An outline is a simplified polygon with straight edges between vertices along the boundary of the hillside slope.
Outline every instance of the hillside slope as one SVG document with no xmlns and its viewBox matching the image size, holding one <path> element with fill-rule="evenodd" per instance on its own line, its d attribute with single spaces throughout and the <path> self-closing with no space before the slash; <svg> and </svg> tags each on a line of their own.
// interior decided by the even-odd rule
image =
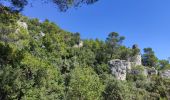
<svg viewBox="0 0 170 100">
<path fill-rule="evenodd" d="M 109 66 L 108 61 L 115 59 L 128 60 L 129 56 L 132 56 L 136 54 L 136 49 L 131 49 L 121 44 L 124 39 L 125 38 L 114 32 L 110 33 L 106 41 L 97 40 L 81 40 L 79 33 L 73 33 L 67 32 L 61 29 L 55 24 L 47 20 L 41 22 L 37 19 L 30 19 L 16 12 L 12 12 L 9 8 L 4 7 L 0 7 L 0 77 L 0 100 L 16 100 L 14 99 L 23 100 L 54 100 L 58 99 L 63 100 L 73 100 L 77 99 L 84 100 L 135 100 L 167 100 L 170 93 L 170 86 L 169 88 L 170 81 L 169 79 L 165 79 L 157 75 L 149 76 L 149 80 L 141 74 L 137 75 L 128 75 L 126 81 L 117 80 L 112 74 Z"/>
</svg>

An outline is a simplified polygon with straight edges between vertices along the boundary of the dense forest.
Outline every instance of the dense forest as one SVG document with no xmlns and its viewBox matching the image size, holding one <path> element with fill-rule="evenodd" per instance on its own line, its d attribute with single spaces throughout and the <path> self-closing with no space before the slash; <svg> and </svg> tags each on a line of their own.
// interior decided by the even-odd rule
<svg viewBox="0 0 170 100">
<path fill-rule="evenodd" d="M 146 76 L 142 73 L 132 74 L 134 73 L 127 73 L 126 80 L 119 80 L 115 78 L 108 64 L 109 61 L 115 59 L 125 60 L 141 51 L 137 48 L 129 48 L 122 44 L 125 37 L 121 36 L 115 32 L 110 32 L 106 40 L 92 39 L 81 39 L 80 33 L 73 33 L 63 30 L 54 23 L 47 20 L 41 22 L 37 19 L 31 19 L 19 13 L 1 5 L 0 8 L 0 100 L 70 100 L 170 100 L 170 79 L 166 77 L 161 77 L 161 72 L 170 69 L 170 65 L 168 60 L 161 60 L 156 57 L 152 48 L 145 48 L 142 57 L 142 66 L 131 66 L 134 70 L 142 71 L 144 67 L 149 69 L 153 68 L 157 70 L 159 74 L 150 74 Z"/>
</svg>

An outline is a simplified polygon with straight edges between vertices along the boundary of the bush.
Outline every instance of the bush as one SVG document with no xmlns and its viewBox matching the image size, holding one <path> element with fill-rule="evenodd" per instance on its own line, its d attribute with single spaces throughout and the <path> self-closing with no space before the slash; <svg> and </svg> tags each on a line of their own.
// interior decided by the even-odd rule
<svg viewBox="0 0 170 100">
<path fill-rule="evenodd" d="M 101 97 L 101 93 L 103 90 L 103 86 L 98 76 L 93 70 L 92 68 L 86 67 L 82 68 L 80 67 L 76 67 L 71 73 L 71 77 L 70 81 L 69 88 L 67 95 L 68 95 L 67 98 L 73 100 L 79 99 L 80 100 L 99 100 Z"/>
<path fill-rule="evenodd" d="M 135 66 L 137 67 L 132 67 L 130 72 L 128 73 L 127 74 L 127 80 L 130 81 L 144 80 L 146 79 L 146 76 L 144 74 L 144 66 Z"/>
</svg>

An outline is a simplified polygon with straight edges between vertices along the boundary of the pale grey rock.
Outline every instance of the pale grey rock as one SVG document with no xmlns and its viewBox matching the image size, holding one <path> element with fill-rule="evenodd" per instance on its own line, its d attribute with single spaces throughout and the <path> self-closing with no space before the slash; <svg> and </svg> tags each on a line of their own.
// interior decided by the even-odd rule
<svg viewBox="0 0 170 100">
<path fill-rule="evenodd" d="M 41 37 L 44 37 L 45 35 L 46 34 L 41 31 L 40 34 Z"/>
<path fill-rule="evenodd" d="M 137 45 L 133 45 L 132 49 L 138 49 L 139 51 L 135 56 L 131 57 L 128 58 L 127 61 L 125 60 L 116 59 L 109 61 L 109 66 L 112 72 L 112 74 L 117 78 L 115 79 L 122 80 L 126 80 L 126 75 L 127 73 L 134 74 L 139 74 L 142 72 L 138 70 L 132 70 L 131 66 L 132 68 L 132 66 L 135 67 L 142 66 L 142 58 L 140 52 L 140 50 L 139 50 Z M 145 70 L 141 73 L 143 73 L 147 76 L 148 75 L 148 71 L 146 70 Z"/>
<path fill-rule="evenodd" d="M 148 71 L 145 67 L 144 70 L 144 76 L 148 76 Z"/>
<path fill-rule="evenodd" d="M 131 70 L 132 63 L 127 61 L 127 70 Z"/>
<path fill-rule="evenodd" d="M 139 50 L 137 54 L 128 58 L 127 60 L 129 63 L 130 68 L 131 67 L 134 66 L 132 67 L 138 66 L 142 66 L 142 57 L 140 51 L 140 50 L 136 44 L 132 46 L 132 49 L 136 49 Z"/>
<path fill-rule="evenodd" d="M 152 68 L 147 70 L 149 75 L 157 75 L 158 73 L 158 72 L 153 66 Z"/>
<path fill-rule="evenodd" d="M 170 78 L 170 70 L 166 70 L 161 72 L 161 77 L 166 78 Z"/>
<path fill-rule="evenodd" d="M 25 29 L 29 28 L 28 27 L 27 23 L 25 22 L 17 21 L 17 23 L 19 26 L 24 28 Z"/>
<path fill-rule="evenodd" d="M 43 45 L 40 47 L 45 48 L 45 46 Z"/>
<path fill-rule="evenodd" d="M 134 65 L 137 66 L 141 66 L 142 64 L 142 59 L 141 54 L 139 54 L 135 55 L 135 56 L 131 58 L 131 62 L 134 62 Z"/>
<path fill-rule="evenodd" d="M 80 41 L 79 46 L 79 47 L 83 47 L 83 41 Z"/>
<path fill-rule="evenodd" d="M 121 80 L 126 80 L 126 76 L 128 72 L 130 74 L 137 75 L 142 74 L 146 76 L 151 75 L 158 75 L 158 71 L 153 67 L 154 68 L 143 68 L 143 70 L 138 70 L 138 68 L 136 68 L 132 69 L 131 66 L 132 66 L 136 63 L 132 62 L 129 62 L 125 60 L 115 59 L 110 61 L 109 62 L 109 66 L 111 70 L 112 74 L 113 75 L 114 75 L 116 79 Z M 166 77 L 165 76 L 170 78 L 170 70 L 168 71 L 167 71 L 163 73 L 162 72 L 162 76 Z M 143 66 L 133 66 L 136 67 L 145 67 Z"/>
<path fill-rule="evenodd" d="M 134 56 L 129 58 L 129 61 L 134 63 L 132 64 L 135 66 L 141 66 L 142 64 L 142 57 L 140 51 L 140 50 L 137 44 L 134 44 L 132 47 L 132 49 L 136 49 L 139 50 L 135 56 L 134 54 Z"/>
<path fill-rule="evenodd" d="M 109 61 L 109 65 L 111 69 L 112 73 L 115 77 L 116 79 L 121 80 L 126 80 L 126 74 L 128 63 L 127 61 L 123 60 L 116 59 L 114 60 Z"/>
<path fill-rule="evenodd" d="M 74 45 L 73 47 L 75 48 L 79 48 L 83 47 L 84 44 L 83 41 L 80 41 L 79 44 Z"/>
<path fill-rule="evenodd" d="M 145 76 L 152 75 L 158 75 L 158 69 L 157 71 L 154 67 L 150 68 L 145 67 L 144 70 L 144 74 Z"/>
<path fill-rule="evenodd" d="M 132 69 L 130 72 L 130 74 L 137 75 L 141 74 L 141 72 L 140 71 L 136 69 Z"/>
</svg>

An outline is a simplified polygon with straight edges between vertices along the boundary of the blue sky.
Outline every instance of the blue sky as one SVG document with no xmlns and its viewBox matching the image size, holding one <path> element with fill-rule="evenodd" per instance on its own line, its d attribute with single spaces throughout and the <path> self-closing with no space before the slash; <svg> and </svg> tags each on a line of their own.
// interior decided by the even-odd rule
<svg viewBox="0 0 170 100">
<path fill-rule="evenodd" d="M 77 9 L 71 9 L 64 13 L 58 11 L 57 7 L 51 4 L 42 4 L 37 2 L 42 0 L 37 0 L 32 3 L 34 3 L 33 7 L 27 6 L 22 13 L 27 16 L 34 18 L 38 18 L 41 20 L 48 19 L 54 22 L 63 29 L 72 32 L 80 32 L 83 39 L 90 38 L 94 39 L 97 38 L 104 40 L 107 36 L 109 32 L 117 32 L 121 35 L 126 37 L 126 39 L 123 44 L 130 47 L 134 44 L 138 44 L 141 49 L 148 47 L 152 47 L 156 54 L 160 59 L 167 59 L 170 55 L 170 4 L 170 0 L 100 0 L 96 3 L 92 5 L 88 6 L 83 5 L 83 6 Z"/>
</svg>

